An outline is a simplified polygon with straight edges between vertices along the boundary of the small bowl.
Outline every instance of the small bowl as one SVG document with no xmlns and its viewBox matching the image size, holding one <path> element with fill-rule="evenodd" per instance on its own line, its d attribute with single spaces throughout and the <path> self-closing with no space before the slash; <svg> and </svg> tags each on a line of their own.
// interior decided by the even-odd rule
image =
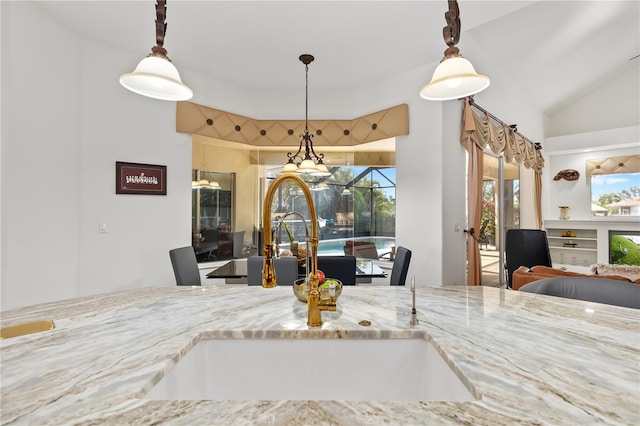
<svg viewBox="0 0 640 426">
<path fill-rule="evenodd" d="M 294 281 L 293 286 L 293 291 L 297 298 L 301 301 L 306 303 L 308 300 L 308 290 L 306 289 L 305 278 L 301 278 Z M 336 284 L 335 295 L 336 300 L 341 293 L 343 285 L 339 280 L 330 278 L 326 278 L 325 283 L 332 281 Z M 329 299 L 328 287 L 324 287 L 319 285 L 320 300 Z"/>
</svg>

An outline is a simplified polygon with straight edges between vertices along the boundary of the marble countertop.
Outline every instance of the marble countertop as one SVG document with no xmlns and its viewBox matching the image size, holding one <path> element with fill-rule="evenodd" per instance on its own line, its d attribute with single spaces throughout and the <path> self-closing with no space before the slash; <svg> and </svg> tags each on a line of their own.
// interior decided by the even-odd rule
<svg viewBox="0 0 640 426">
<path fill-rule="evenodd" d="M 342 425 L 367 424 L 579 425 L 595 424 L 636 425 L 640 423 L 640 311 L 636 310 L 485 287 L 449 287 L 417 288 L 418 326 L 409 327 L 411 292 L 406 287 L 345 287 L 336 313 L 323 312 L 323 328 L 309 330 L 306 324 L 306 305 L 295 299 L 289 286 L 269 289 L 258 287 L 217 286 L 213 287 L 146 288 L 49 303 L 0 313 L 3 327 L 36 320 L 54 319 L 55 330 L 0 341 L 1 378 L 1 424 L 100 425 L 168 424 L 189 425 L 234 424 L 323 424 Z M 155 401 L 141 398 L 200 340 L 215 338 L 406 338 L 420 335 L 430 339 L 461 379 L 480 399 L 470 402 L 402 401 L 247 401 L 201 400 Z M 372 322 L 368 328 L 357 324 L 363 318 Z"/>
</svg>

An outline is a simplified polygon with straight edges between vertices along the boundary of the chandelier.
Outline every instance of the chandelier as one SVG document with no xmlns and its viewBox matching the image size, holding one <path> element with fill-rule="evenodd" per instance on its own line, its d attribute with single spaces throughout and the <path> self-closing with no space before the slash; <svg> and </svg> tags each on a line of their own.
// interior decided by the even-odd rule
<svg viewBox="0 0 640 426">
<path fill-rule="evenodd" d="M 181 101 L 191 99 L 194 91 L 182 82 L 178 71 L 169 58 L 163 46 L 167 25 L 165 21 L 166 13 L 166 0 L 157 0 L 156 5 L 156 18 L 155 22 L 156 32 L 156 46 L 152 47 L 151 53 L 140 62 L 132 73 L 122 74 L 119 80 L 122 86 L 135 93 L 157 99 L 175 101 Z"/>
<path fill-rule="evenodd" d="M 300 135 L 301 139 L 299 149 L 295 154 L 287 153 L 288 161 L 281 173 L 296 173 L 309 174 L 315 176 L 329 176 L 331 174 L 323 162 L 324 153 L 317 154 L 314 150 L 312 141 L 313 135 L 309 133 L 308 124 L 308 66 L 315 58 L 309 54 L 303 54 L 298 58 L 305 66 L 306 80 L 305 103 L 305 126 L 304 133 Z M 304 157 L 302 156 L 303 146 L 304 142 Z"/>
<path fill-rule="evenodd" d="M 458 48 L 454 46 L 459 42 L 461 27 L 457 0 L 448 0 L 449 9 L 445 14 L 447 25 L 443 29 L 444 40 L 448 47 L 444 53 L 444 57 L 434 72 L 431 81 L 420 90 L 420 95 L 423 99 L 440 101 L 463 98 L 479 92 L 487 88 L 490 83 L 490 79 L 484 75 L 477 74 L 471 62 L 461 56 Z"/>
</svg>

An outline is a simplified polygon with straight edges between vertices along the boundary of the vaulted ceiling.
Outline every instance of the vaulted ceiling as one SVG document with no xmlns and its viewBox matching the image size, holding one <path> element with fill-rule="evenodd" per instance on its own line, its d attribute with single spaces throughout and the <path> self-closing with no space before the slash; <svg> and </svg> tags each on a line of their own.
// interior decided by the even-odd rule
<svg viewBox="0 0 640 426">
<path fill-rule="evenodd" d="M 310 70 L 313 90 L 364 87 L 401 73 L 440 60 L 445 48 L 442 33 L 447 1 L 201 1 L 169 0 L 167 6 L 167 32 L 165 46 L 177 69 L 190 69 L 236 85 L 264 90 L 280 90 L 300 88 L 303 81 L 303 69 L 297 57 L 302 53 L 310 53 L 317 57 Z M 550 116 L 633 67 L 638 68 L 640 46 L 639 1 L 481 1 L 459 0 L 463 32 L 459 46 L 464 56 L 464 40 L 472 40 L 515 81 L 519 83 L 532 102 Z M 114 47 L 136 53 L 141 59 L 155 43 L 155 1 L 129 1 L 37 2 L 43 10 L 83 37 L 101 41 Z"/>
</svg>

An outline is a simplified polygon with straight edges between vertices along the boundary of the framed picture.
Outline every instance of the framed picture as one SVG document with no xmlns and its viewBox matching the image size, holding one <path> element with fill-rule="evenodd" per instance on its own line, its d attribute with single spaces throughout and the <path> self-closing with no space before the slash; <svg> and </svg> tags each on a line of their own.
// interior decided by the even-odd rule
<svg viewBox="0 0 640 426">
<path fill-rule="evenodd" d="M 166 195 L 166 166 L 136 163 L 116 162 L 116 194 L 134 194 L 157 195 Z"/>
</svg>

